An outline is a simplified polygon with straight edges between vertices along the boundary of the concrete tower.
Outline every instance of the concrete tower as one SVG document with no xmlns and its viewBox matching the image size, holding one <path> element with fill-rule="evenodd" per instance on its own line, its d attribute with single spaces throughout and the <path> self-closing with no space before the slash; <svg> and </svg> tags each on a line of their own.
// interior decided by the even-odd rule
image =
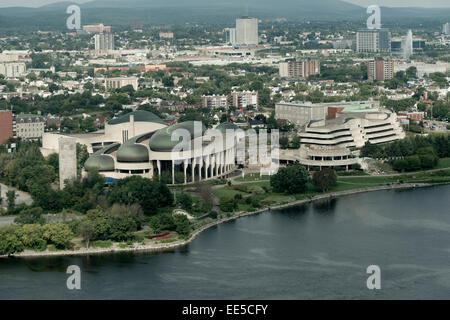
<svg viewBox="0 0 450 320">
<path fill-rule="evenodd" d="M 77 168 L 76 145 L 76 140 L 73 138 L 59 138 L 59 169 L 60 185 L 60 189 L 64 189 L 66 181 L 72 181 L 77 179 Z"/>
</svg>

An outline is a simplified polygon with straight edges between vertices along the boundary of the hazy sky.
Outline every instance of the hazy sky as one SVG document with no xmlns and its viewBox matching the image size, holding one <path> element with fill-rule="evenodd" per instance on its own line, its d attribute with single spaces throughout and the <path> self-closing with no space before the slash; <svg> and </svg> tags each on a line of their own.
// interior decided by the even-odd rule
<svg viewBox="0 0 450 320">
<path fill-rule="evenodd" d="M 450 7 L 450 0 L 343 0 L 355 4 L 363 6 L 367 6 L 372 4 L 376 4 L 386 6 L 404 6 L 408 7 L 412 6 L 433 7 Z M 22 6 L 37 7 L 47 4 L 58 2 L 69 1 L 67 0 L 5 0 L 0 0 L 0 7 L 18 6 Z M 77 3 L 81 3 L 90 1 L 92 0 L 73 0 L 69 2 Z"/>
</svg>

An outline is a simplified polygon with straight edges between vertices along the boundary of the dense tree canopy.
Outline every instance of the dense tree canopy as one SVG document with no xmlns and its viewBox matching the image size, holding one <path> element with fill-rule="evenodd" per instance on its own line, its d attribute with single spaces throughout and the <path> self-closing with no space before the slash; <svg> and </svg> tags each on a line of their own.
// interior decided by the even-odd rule
<svg viewBox="0 0 450 320">
<path fill-rule="evenodd" d="M 277 174 L 273 175 L 270 180 L 270 183 L 275 192 L 292 194 L 301 193 L 305 191 L 309 180 L 309 175 L 305 167 L 297 163 L 291 164 L 284 168 L 280 168 Z"/>
</svg>

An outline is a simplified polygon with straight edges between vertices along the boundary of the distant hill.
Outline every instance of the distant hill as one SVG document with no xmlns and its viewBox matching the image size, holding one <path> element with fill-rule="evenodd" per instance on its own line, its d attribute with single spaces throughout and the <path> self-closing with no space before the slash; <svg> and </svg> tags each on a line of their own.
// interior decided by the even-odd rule
<svg viewBox="0 0 450 320">
<path fill-rule="evenodd" d="M 365 8 L 338 0 L 231 0 L 96 0 L 81 5 L 83 24 L 98 22 L 114 25 L 127 25 L 137 21 L 144 24 L 172 24 L 199 23 L 232 24 L 234 19 L 247 13 L 247 4 L 249 15 L 263 19 L 271 19 L 285 17 L 291 20 L 327 20 L 331 21 L 348 20 L 365 21 L 367 16 Z M 1 8 L 0 13 L 0 27 L 41 28 L 64 28 L 67 16 L 64 11 L 71 2 L 66 2 L 48 5 L 38 8 L 23 8 L 19 7 Z M 388 19 L 399 19 L 432 18 L 436 19 L 450 16 L 450 9 L 400 8 L 382 8 L 384 22 Z"/>
</svg>

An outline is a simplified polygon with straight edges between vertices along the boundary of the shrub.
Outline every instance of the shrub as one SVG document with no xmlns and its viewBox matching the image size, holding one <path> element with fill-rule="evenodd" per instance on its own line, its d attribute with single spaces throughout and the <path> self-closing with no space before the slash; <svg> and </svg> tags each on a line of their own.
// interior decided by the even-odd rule
<svg viewBox="0 0 450 320">
<path fill-rule="evenodd" d="M 44 251 L 47 245 L 47 241 L 43 237 L 43 229 L 41 225 L 37 224 L 27 224 L 18 229 L 19 234 L 22 242 L 25 248 L 32 250 L 40 251 Z"/>
<path fill-rule="evenodd" d="M 234 199 L 226 197 L 222 197 L 219 202 L 220 208 L 222 211 L 227 212 L 233 212 L 237 207 L 237 203 Z"/>
<path fill-rule="evenodd" d="M 43 226 L 43 237 L 49 244 L 54 244 L 56 248 L 61 249 L 68 249 L 71 245 L 71 239 L 73 238 L 73 234 L 70 229 L 68 225 L 63 223 L 50 223 L 52 224 L 47 224 Z"/>
<path fill-rule="evenodd" d="M 212 219 L 217 219 L 218 217 L 218 213 L 215 211 L 211 211 L 209 215 Z"/>
</svg>

